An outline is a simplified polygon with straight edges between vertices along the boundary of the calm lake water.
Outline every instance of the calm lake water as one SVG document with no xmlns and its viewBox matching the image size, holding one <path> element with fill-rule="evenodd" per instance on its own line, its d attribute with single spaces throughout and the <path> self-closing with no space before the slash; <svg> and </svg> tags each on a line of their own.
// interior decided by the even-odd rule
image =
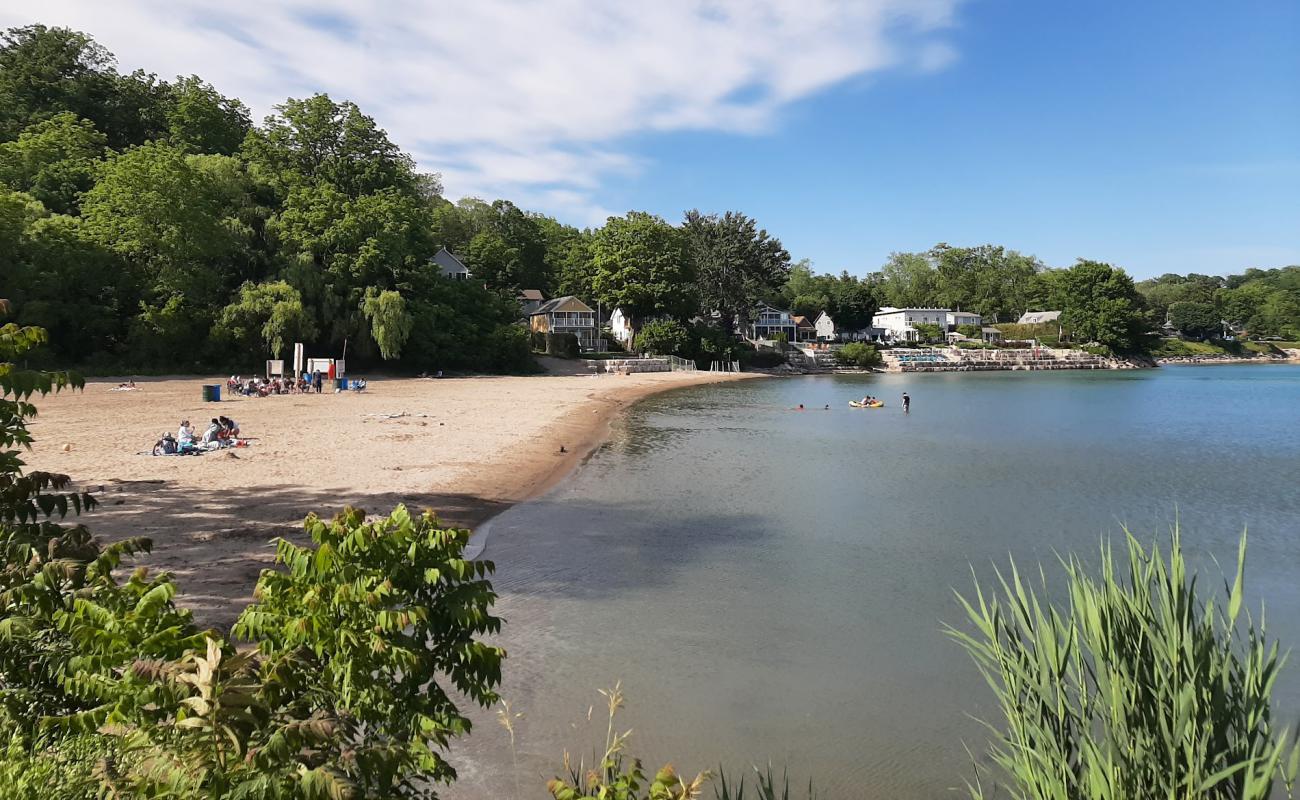
<svg viewBox="0 0 1300 800">
<path fill-rule="evenodd" d="M 597 690 L 621 680 L 629 705 L 617 726 L 634 729 L 630 748 L 653 768 L 670 759 L 683 771 L 771 762 L 802 783 L 811 775 L 830 798 L 947 798 L 969 770 L 963 742 L 980 749 L 982 729 L 967 716 L 992 713 L 989 694 L 965 654 L 942 634 L 942 622 L 962 622 L 952 595 L 1012 556 L 1024 566 L 1042 560 L 1053 576 L 1055 551 L 1095 552 L 1101 536 L 1118 534 L 1122 523 L 1149 541 L 1180 519 L 1186 547 L 1218 586 L 1220 573 L 1211 556 L 1230 568 L 1241 529 L 1249 527 L 1248 586 L 1255 602 L 1267 602 L 1269 629 L 1288 646 L 1300 645 L 1300 373 L 1294 366 L 1213 366 L 1126 372 L 844 376 L 762 380 L 682 390 L 640 403 L 585 466 L 550 496 L 512 509 L 493 523 L 485 557 L 495 560 L 508 659 L 504 694 L 518 713 L 516 758 L 492 713 L 478 713 L 475 732 L 452 756 L 463 778 L 449 797 L 542 797 L 566 750 L 588 756 L 606 728 Z M 1300 660 L 1294 661 L 1279 689 L 1287 718 L 1300 717 Z M 886 399 L 885 410 L 851 410 L 846 402 L 870 392 Z M 910 415 L 898 408 L 903 390 L 914 397 Z"/>
</svg>

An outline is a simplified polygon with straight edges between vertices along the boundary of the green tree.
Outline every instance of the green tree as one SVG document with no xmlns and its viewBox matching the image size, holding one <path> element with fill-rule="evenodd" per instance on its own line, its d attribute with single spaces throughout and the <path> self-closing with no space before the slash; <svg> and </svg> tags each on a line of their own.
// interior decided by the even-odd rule
<svg viewBox="0 0 1300 800">
<path fill-rule="evenodd" d="M 154 142 L 124 152 L 102 165 L 97 183 L 82 196 L 82 216 L 88 237 L 129 260 L 154 298 L 180 293 L 194 305 L 215 307 L 222 281 L 213 264 L 227 257 L 237 242 L 223 222 L 221 197 L 211 182 L 186 157 L 184 152 L 166 143 Z"/>
<path fill-rule="evenodd" d="M 309 341 L 315 334 L 314 326 L 303 306 L 299 292 L 287 283 L 280 281 L 275 283 L 259 284 L 246 283 L 240 289 L 238 299 L 223 309 L 212 331 L 216 337 L 230 339 L 240 354 L 247 356 L 269 352 L 275 358 L 281 358 L 287 346 L 294 341 Z"/>
<path fill-rule="evenodd" d="M 686 213 L 683 225 L 688 255 L 691 261 L 698 289 L 699 308 L 706 312 L 717 312 L 724 328 L 730 332 L 737 323 L 743 328 L 748 324 L 752 310 L 758 303 L 780 289 L 790 274 L 790 256 L 779 240 L 771 236 L 752 219 L 741 213 L 728 211 L 721 216 L 703 214 L 696 209 Z"/>
<path fill-rule="evenodd" d="M 371 323 L 371 335 L 378 347 L 382 358 L 388 360 L 397 359 L 412 330 L 413 321 L 404 298 L 399 292 L 391 290 L 377 291 L 373 289 L 368 290 L 363 303 L 363 314 Z"/>
<path fill-rule="evenodd" d="M 934 304 L 945 308 L 958 308 L 979 313 L 990 322 L 1014 320 L 1026 308 L 1028 291 L 1035 276 L 1044 267 L 1035 259 L 993 244 L 974 247 L 955 247 L 940 243 L 928 255 L 935 268 L 933 296 Z"/>
<path fill-rule="evenodd" d="M 682 233 L 660 217 L 643 212 L 631 212 L 624 217 L 611 217 L 594 236 L 591 247 L 593 272 L 592 285 L 596 298 L 610 308 L 622 308 L 629 318 L 634 338 L 648 316 L 667 316 L 680 319 L 690 316 L 698 307 L 692 270 L 686 255 Z"/>
<path fill-rule="evenodd" d="M 85 34 L 65 28 L 34 25 L 9 29 L 0 36 L 0 139 L 13 139 L 23 129 L 66 111 L 90 122 L 107 137 L 109 146 L 118 149 L 144 143 L 165 133 L 164 109 L 167 88 L 153 76 L 139 71 L 123 77 L 115 71 L 113 56 Z"/>
<path fill-rule="evenodd" d="M 231 155 L 238 152 L 251 127 L 248 109 L 239 100 L 224 97 L 210 84 L 195 76 L 179 79 L 168 87 L 168 101 L 166 105 L 166 117 L 169 139 L 172 144 L 191 153 Z"/>
<path fill-rule="evenodd" d="M 1080 259 L 1077 264 L 1064 270 L 1050 271 L 1051 276 L 1044 285 L 1049 287 L 1048 307 L 1062 310 L 1062 323 L 1077 342 L 1096 342 L 1119 352 L 1133 352 L 1146 346 L 1147 333 L 1151 325 L 1141 296 L 1137 291 L 1131 278 L 1122 270 L 1103 263 Z"/>
<path fill-rule="evenodd" d="M 939 304 L 937 271 L 926 254 L 896 252 L 891 254 L 881 273 L 881 288 L 885 304 L 894 307 L 933 307 Z"/>
<path fill-rule="evenodd" d="M 638 352 L 660 355 L 668 355 L 685 356 L 690 354 L 693 349 L 692 337 L 686 327 L 675 320 L 654 320 L 644 324 L 635 340 L 635 347 Z"/>
<path fill-rule="evenodd" d="M 1222 333 L 1220 318 L 1213 304 L 1200 302 L 1180 301 L 1172 303 L 1168 306 L 1168 317 L 1171 324 L 1183 335 L 1199 339 L 1215 337 Z"/>
<path fill-rule="evenodd" d="M 352 199 L 386 190 L 415 195 L 415 176 L 413 160 L 388 139 L 387 134 L 352 102 L 335 102 L 326 95 L 320 94 L 304 100 L 288 99 L 245 142 L 242 151 L 256 173 L 286 195 L 294 188 L 325 183 Z"/>
<path fill-rule="evenodd" d="M 834 282 L 826 309 L 839 330 L 860 330 L 869 326 L 879 306 L 876 290 L 869 282 L 852 277 L 846 271 Z"/>
<path fill-rule="evenodd" d="M 812 295 L 802 294 L 794 297 L 790 304 L 789 309 L 792 314 L 804 316 L 811 320 L 816 318 L 822 311 L 826 310 L 830 303 L 829 297 L 825 295 Z"/>
<path fill-rule="evenodd" d="M 368 289 L 405 291 L 417 285 L 432 290 L 433 284 L 425 279 L 434 271 L 428 263 L 436 251 L 428 231 L 429 209 L 420 199 L 395 188 L 353 198 L 326 183 L 292 190 L 280 212 L 267 223 L 268 235 L 279 244 L 281 254 L 289 260 L 282 277 L 300 291 L 327 345 L 338 348 L 347 339 L 361 346 L 360 355 L 372 354 L 376 348 L 362 304 Z"/>
<path fill-rule="evenodd" d="M 30 126 L 14 140 L 0 144 L 0 181 L 15 190 L 29 193 L 54 213 L 76 213 L 77 196 L 92 186 L 97 160 L 105 153 L 106 139 L 91 123 L 68 112 L 64 112 Z"/>
</svg>

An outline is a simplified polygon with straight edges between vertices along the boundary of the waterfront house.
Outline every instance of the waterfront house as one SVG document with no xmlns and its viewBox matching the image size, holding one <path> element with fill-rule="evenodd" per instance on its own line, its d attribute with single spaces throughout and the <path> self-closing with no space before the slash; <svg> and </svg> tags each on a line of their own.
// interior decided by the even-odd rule
<svg viewBox="0 0 1300 800">
<path fill-rule="evenodd" d="M 787 341 L 796 342 L 797 331 L 796 324 L 788 311 L 784 311 L 770 306 L 763 306 L 758 310 L 750 327 L 750 339 L 775 339 L 778 334 L 785 334 Z"/>
<path fill-rule="evenodd" d="M 524 316 L 527 317 L 541 305 L 545 301 L 545 297 L 541 290 L 535 289 L 523 289 L 517 294 L 517 299 L 521 306 Z"/>
<path fill-rule="evenodd" d="M 838 341 L 882 341 L 885 337 L 887 332 L 884 328 L 868 327 L 857 330 L 842 330 L 837 327 L 832 317 L 827 312 L 823 311 L 815 319 L 814 324 L 817 340 L 825 342 Z"/>
<path fill-rule="evenodd" d="M 983 326 L 981 329 L 983 341 L 987 343 L 993 343 L 1002 341 L 1003 337 L 1002 331 L 996 327 L 988 326 Z"/>
<path fill-rule="evenodd" d="M 803 315 L 792 315 L 791 319 L 795 324 L 796 333 L 795 338 L 791 341 L 808 342 L 816 341 L 818 339 L 816 326 Z"/>
<path fill-rule="evenodd" d="M 1022 315 L 1017 323 L 1023 325 L 1038 324 L 1044 324 L 1054 322 L 1059 322 L 1062 311 L 1039 311 L 1037 312 L 1027 312 Z"/>
<path fill-rule="evenodd" d="M 916 341 L 921 338 L 916 325 L 936 325 L 942 330 L 946 329 L 950 310 L 941 308 L 897 308 L 888 306 L 880 308 L 872 320 L 872 327 L 885 329 L 887 338 L 893 340 Z"/>
<path fill-rule="evenodd" d="M 431 260 L 439 270 L 442 276 L 454 280 L 466 280 L 470 278 L 471 274 L 467 266 L 457 257 L 445 248 L 441 248 Z"/>
<path fill-rule="evenodd" d="M 598 338 L 598 331 L 595 311 L 576 297 L 570 295 L 553 299 L 542 303 L 529 314 L 529 329 L 535 333 L 573 333 L 577 338 L 581 347 L 588 350 L 595 348 Z"/>
<path fill-rule="evenodd" d="M 947 315 L 946 329 L 951 332 L 960 326 L 980 326 L 982 323 L 982 316 L 976 313 L 957 310 L 955 311 L 949 311 Z"/>
</svg>

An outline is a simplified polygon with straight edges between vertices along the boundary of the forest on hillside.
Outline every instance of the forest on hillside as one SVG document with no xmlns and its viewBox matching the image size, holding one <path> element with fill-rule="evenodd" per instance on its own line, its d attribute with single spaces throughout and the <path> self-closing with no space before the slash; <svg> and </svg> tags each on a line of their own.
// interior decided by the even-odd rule
<svg viewBox="0 0 1300 800">
<path fill-rule="evenodd" d="M 863 328 L 880 305 L 944 306 L 980 312 L 990 322 L 1014 321 L 1024 310 L 1063 309 L 1075 339 L 1129 352 L 1143 348 L 1151 333 L 1171 312 L 1205 321 L 1206 310 L 1255 334 L 1294 337 L 1300 329 L 1300 280 L 1295 267 L 1226 278 L 1164 276 L 1138 285 L 1120 268 L 1086 259 L 1060 270 L 1003 246 L 937 246 L 926 252 L 894 253 L 880 271 L 865 276 L 817 274 L 806 260 L 794 264 L 781 242 L 744 213 L 687 211 L 677 223 L 637 210 L 583 230 L 503 200 L 446 199 L 439 175 L 426 173 L 356 104 L 324 95 L 287 99 L 259 123 L 244 104 L 195 75 L 166 80 L 140 70 L 124 75 L 109 52 L 84 33 L 37 25 L 7 30 L 0 38 L 0 295 L 11 302 L 15 322 L 48 329 L 50 343 L 29 355 L 34 362 L 104 372 L 246 371 L 304 341 L 313 354 L 343 355 L 364 365 L 385 362 L 393 370 L 525 371 L 532 367 L 529 339 L 520 324 L 519 290 L 532 289 L 624 309 L 635 328 L 659 319 L 657 334 L 687 356 L 702 357 L 735 346 L 732 334 L 760 303 L 773 303 L 811 317 L 826 310 L 843 329 Z M 444 246 L 472 269 L 473 281 L 445 281 L 429 260 Z"/>
</svg>

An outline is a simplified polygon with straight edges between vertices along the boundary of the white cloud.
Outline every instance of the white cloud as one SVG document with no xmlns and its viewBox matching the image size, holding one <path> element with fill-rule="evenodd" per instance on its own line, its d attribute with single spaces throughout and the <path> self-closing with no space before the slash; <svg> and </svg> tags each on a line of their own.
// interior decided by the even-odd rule
<svg viewBox="0 0 1300 800">
<path fill-rule="evenodd" d="M 603 178 L 640 166 L 621 146 L 629 135 L 686 129 L 754 133 L 772 127 L 784 106 L 854 76 L 900 66 L 939 70 L 956 56 L 943 38 L 959 0 L 655 0 L 635 3 L 583 0 L 394 0 L 359 3 L 348 0 L 227 0 L 220 4 L 178 0 L 46 0 L 0 9 L 0 26 L 39 22 L 83 29 L 116 54 L 123 70 L 142 68 L 164 76 L 197 74 L 248 103 L 260 117 L 286 97 L 322 92 L 357 102 L 427 169 L 441 171 L 449 193 L 536 199 L 552 212 L 589 217 L 599 211 L 590 200 Z"/>
</svg>

